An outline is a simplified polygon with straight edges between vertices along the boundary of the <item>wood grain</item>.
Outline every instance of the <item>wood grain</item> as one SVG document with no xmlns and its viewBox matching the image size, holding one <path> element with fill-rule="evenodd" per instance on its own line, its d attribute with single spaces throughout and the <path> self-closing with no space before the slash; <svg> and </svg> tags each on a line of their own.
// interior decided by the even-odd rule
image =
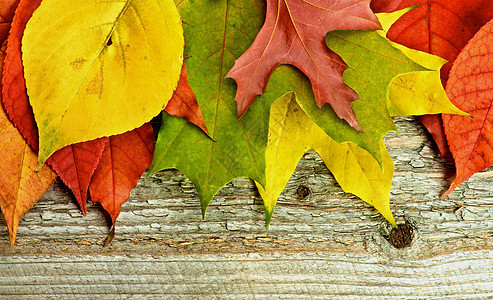
<svg viewBox="0 0 493 300">
<path fill-rule="evenodd" d="M 0 224 L 0 295 L 21 298 L 56 298 L 61 295 L 66 298 L 140 298 L 237 299 L 264 299 L 281 298 L 300 299 L 355 298 L 414 298 L 487 299 L 493 297 L 493 167 L 475 175 L 445 199 L 439 198 L 453 178 L 454 169 L 440 158 L 436 149 L 420 125 L 411 118 L 400 118 L 396 120 L 401 135 L 389 135 L 385 140 L 396 166 L 391 195 L 391 208 L 399 224 L 408 224 L 414 229 L 410 246 L 398 249 L 389 243 L 391 227 L 376 211 L 359 199 L 342 191 L 315 152 L 305 154 L 278 202 L 269 231 L 265 230 L 262 201 L 249 179 L 236 179 L 221 190 L 210 205 L 205 221 L 201 216 L 200 206 L 194 186 L 183 174 L 173 170 L 161 172 L 146 180 L 142 179 L 122 208 L 113 242 L 108 247 L 102 247 L 109 230 L 109 220 L 96 205 L 88 204 L 87 216 L 82 215 L 67 190 L 58 181 L 21 221 L 15 248 L 9 248 L 7 229 L 2 218 Z"/>
</svg>

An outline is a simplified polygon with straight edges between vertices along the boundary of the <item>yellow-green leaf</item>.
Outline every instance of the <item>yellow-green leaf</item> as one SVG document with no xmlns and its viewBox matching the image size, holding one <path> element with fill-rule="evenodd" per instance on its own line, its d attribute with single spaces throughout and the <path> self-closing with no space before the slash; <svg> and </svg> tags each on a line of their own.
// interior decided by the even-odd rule
<svg viewBox="0 0 493 300">
<path fill-rule="evenodd" d="M 269 124 L 269 134 L 266 155 L 266 182 L 265 189 L 257 183 L 261 195 L 264 201 L 267 224 L 268 225 L 278 197 L 285 187 L 298 162 L 306 151 L 313 150 L 319 154 L 328 168 L 332 173 L 345 192 L 352 193 L 373 206 L 390 222 L 395 225 L 390 209 L 389 202 L 390 190 L 394 168 L 393 163 L 382 142 L 380 142 L 380 150 L 382 154 L 382 170 L 379 164 L 369 152 L 351 143 L 337 143 L 332 139 L 315 123 L 305 113 L 298 104 L 294 92 L 282 97 L 271 106 L 271 112 Z"/>
<path fill-rule="evenodd" d="M 140 126 L 159 113 L 166 105 L 176 87 L 182 66 L 184 41 L 181 21 L 173 0 L 74 0 L 68 1 L 44 0 L 27 25 L 24 35 L 22 48 L 27 90 L 39 130 L 40 139 L 39 162 L 44 162 L 53 152 L 67 145 L 100 137 L 122 133 Z"/>
<path fill-rule="evenodd" d="M 404 46 L 388 40 L 388 41 L 394 48 L 398 49 L 411 60 L 429 70 L 409 73 L 400 75 L 395 77 L 389 86 L 387 102 L 390 116 L 402 116 L 432 114 L 443 113 L 469 115 L 453 105 L 448 98 L 441 82 L 440 75 L 440 69 L 447 61 L 437 56 L 427 53 L 408 48 Z M 386 33 L 395 21 L 412 8 L 412 7 L 391 13 L 376 14 L 384 30 L 377 31 L 382 37 L 386 37 Z"/>
</svg>

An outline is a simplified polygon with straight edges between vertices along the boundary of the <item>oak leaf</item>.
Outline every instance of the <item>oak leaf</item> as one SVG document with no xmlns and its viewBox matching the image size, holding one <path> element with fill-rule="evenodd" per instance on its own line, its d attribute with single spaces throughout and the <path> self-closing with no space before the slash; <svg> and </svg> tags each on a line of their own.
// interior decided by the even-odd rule
<svg viewBox="0 0 493 300">
<path fill-rule="evenodd" d="M 381 140 L 380 143 L 383 165 L 382 169 L 377 161 L 366 151 L 351 143 L 337 143 L 332 139 L 305 114 L 298 104 L 294 93 L 289 93 L 278 100 L 272 105 L 269 126 L 269 137 L 266 155 L 266 183 L 265 188 L 256 183 L 264 202 L 267 225 L 268 227 L 278 197 L 284 189 L 300 158 L 309 150 L 314 150 L 320 155 L 324 162 L 344 191 L 352 193 L 373 206 L 390 222 L 395 225 L 389 204 L 390 190 L 394 168 L 393 163 Z"/>
<path fill-rule="evenodd" d="M 0 207 L 4 216 L 9 232 L 10 245 L 14 246 L 18 225 L 20 220 L 48 189 L 52 184 L 56 177 L 55 173 L 47 166 L 43 166 L 39 171 L 36 171 L 37 163 L 37 155 L 27 144 L 19 132 L 12 124 L 9 120 L 3 109 L 0 108 L 0 163 L 2 170 L 0 173 Z M 0 51 L 0 67 L 3 67 L 3 60 L 5 53 L 4 45 Z"/>
<path fill-rule="evenodd" d="M 387 37 L 392 40 L 407 47 L 430 53 L 442 57 L 448 61 L 441 70 L 442 82 L 444 86 L 447 81 L 451 65 L 461 50 L 477 31 L 493 17 L 493 1 L 475 0 L 468 1 L 456 0 L 438 0 L 434 1 L 424 0 L 372 0 L 371 7 L 376 12 L 387 12 L 412 6 L 416 7 L 401 18 L 390 28 Z M 441 118 L 436 115 L 425 115 L 417 118 L 423 123 L 435 140 L 443 157 L 448 151 Z"/>
<path fill-rule="evenodd" d="M 125 132 L 141 126 L 164 109 L 177 85 L 183 60 L 183 43 L 182 24 L 173 0 L 129 1 L 78 0 L 70 1 L 44 0 L 28 22 L 22 42 L 24 69 L 29 100 L 33 109 L 40 136 L 39 162 L 43 163 L 53 152 L 67 145 Z M 76 14 L 77 22 L 73 21 Z"/>
<path fill-rule="evenodd" d="M 471 114 L 473 118 L 461 116 L 444 114 L 443 119 L 444 127 L 448 143 L 455 162 L 457 176 L 443 196 L 450 194 L 455 188 L 475 173 L 493 165 L 493 20 L 482 27 L 463 49 L 453 64 L 447 84 L 447 92 L 453 103 L 463 110 Z"/>
<path fill-rule="evenodd" d="M 238 115 L 241 117 L 254 100 L 255 96 L 262 94 L 272 71 L 281 64 L 290 64 L 296 66 L 310 79 L 318 106 L 329 103 L 340 118 L 346 120 L 352 127 L 359 129 L 358 122 L 349 103 L 357 99 L 356 93 L 346 86 L 342 79 L 342 74 L 346 67 L 343 61 L 326 46 L 324 39 L 327 32 L 337 30 L 373 30 L 380 29 L 380 25 L 369 7 L 369 0 L 354 0 L 342 1 L 312 0 L 308 1 L 290 0 L 268 0 L 265 23 L 251 46 L 236 62 L 233 68 L 228 72 L 227 77 L 234 78 L 238 85 L 236 96 Z"/>
</svg>

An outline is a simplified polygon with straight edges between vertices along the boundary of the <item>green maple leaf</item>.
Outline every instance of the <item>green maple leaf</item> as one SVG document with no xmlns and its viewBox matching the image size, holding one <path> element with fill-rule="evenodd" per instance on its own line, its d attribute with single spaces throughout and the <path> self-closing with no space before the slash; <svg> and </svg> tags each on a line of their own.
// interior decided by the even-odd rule
<svg viewBox="0 0 493 300">
<path fill-rule="evenodd" d="M 158 138 L 153 162 L 150 168 L 150 174 L 163 169 L 175 168 L 187 175 L 197 188 L 201 202 L 203 214 L 214 195 L 226 184 L 237 177 L 250 177 L 261 183 L 265 182 L 265 149 L 267 140 L 269 108 L 271 103 L 282 95 L 284 86 L 280 81 L 277 88 L 275 79 L 262 98 L 255 102 L 243 118 L 238 119 L 235 99 L 236 85 L 234 81 L 225 77 L 237 58 L 250 46 L 262 25 L 265 8 L 263 1 L 253 0 L 246 0 L 232 4 L 228 1 L 212 1 L 180 1 L 178 8 L 183 20 L 186 44 L 184 53 L 191 56 L 187 60 L 189 82 L 196 95 L 211 137 L 207 137 L 193 125 L 164 113 L 162 125 Z"/>
</svg>

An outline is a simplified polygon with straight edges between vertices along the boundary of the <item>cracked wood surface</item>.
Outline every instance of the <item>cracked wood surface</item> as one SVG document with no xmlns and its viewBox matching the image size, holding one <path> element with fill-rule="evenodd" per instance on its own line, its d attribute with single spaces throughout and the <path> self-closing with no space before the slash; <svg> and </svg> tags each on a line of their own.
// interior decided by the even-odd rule
<svg viewBox="0 0 493 300">
<path fill-rule="evenodd" d="M 221 190 L 211 203 L 205 221 L 201 216 L 200 206 L 195 188 L 184 175 L 176 171 L 163 171 L 141 182 L 124 205 L 117 221 L 116 235 L 109 247 L 102 247 L 109 230 L 109 218 L 104 216 L 99 206 L 88 204 L 88 216 L 83 216 L 65 187 L 57 182 L 20 222 L 16 246 L 10 249 L 5 221 L 0 218 L 0 295 L 15 298 L 106 298 L 259 299 L 290 298 L 294 299 L 361 298 L 415 298 L 490 299 L 493 295 L 493 167 L 475 175 L 445 199 L 439 198 L 453 178 L 454 171 L 450 164 L 445 163 L 419 123 L 410 118 L 400 118 L 396 120 L 401 135 L 388 135 L 385 141 L 396 167 L 391 193 L 391 208 L 398 223 L 408 223 L 413 229 L 413 238 L 409 247 L 397 249 L 389 243 L 391 227 L 377 212 L 364 202 L 342 191 L 316 154 L 312 151 L 305 155 L 278 202 L 268 233 L 265 228 L 262 202 L 250 179 L 236 179 Z"/>
</svg>

